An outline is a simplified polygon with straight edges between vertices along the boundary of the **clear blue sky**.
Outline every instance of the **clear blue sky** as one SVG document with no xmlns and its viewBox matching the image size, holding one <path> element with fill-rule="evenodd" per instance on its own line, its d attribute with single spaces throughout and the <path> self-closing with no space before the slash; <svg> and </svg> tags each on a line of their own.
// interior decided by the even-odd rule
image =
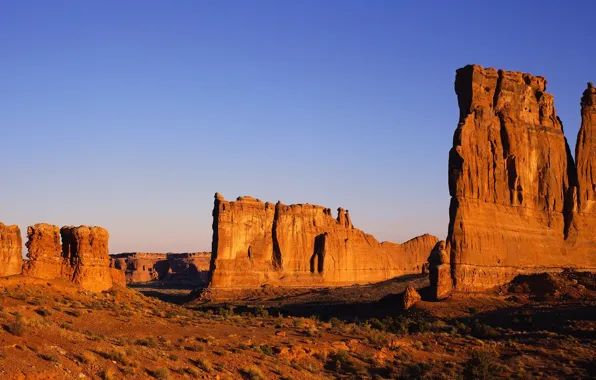
<svg viewBox="0 0 596 380">
<path fill-rule="evenodd" d="M 453 86 L 455 69 L 471 63 L 546 76 L 572 149 L 580 123 L 579 102 L 587 81 L 596 81 L 596 29 L 593 22 L 595 1 L 261 1 L 4 1 L 0 2 L 0 222 L 27 226 L 39 222 L 102 225 L 111 232 L 110 251 L 189 251 L 210 250 L 213 196 L 217 190 L 229 200 L 246 194 L 275 202 L 317 204 L 350 209 L 355 226 L 383 240 L 400 242 L 426 232 L 445 238 L 448 220 L 447 157 L 459 113 Z"/>
</svg>

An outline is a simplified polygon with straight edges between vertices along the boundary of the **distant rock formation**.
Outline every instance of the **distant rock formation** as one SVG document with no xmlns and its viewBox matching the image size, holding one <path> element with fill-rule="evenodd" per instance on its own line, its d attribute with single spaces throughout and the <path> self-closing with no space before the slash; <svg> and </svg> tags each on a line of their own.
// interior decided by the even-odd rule
<svg viewBox="0 0 596 380">
<path fill-rule="evenodd" d="M 339 208 L 337 218 L 333 218 L 330 208 L 306 204 L 289 205 L 266 203 L 251 197 L 240 197 L 235 201 L 227 201 L 216 192 L 213 214 L 213 237 L 210 288 L 253 288 L 267 284 L 285 286 L 335 286 L 368 283 L 381 281 L 405 274 L 420 273 L 429 253 L 439 239 L 430 235 L 422 235 L 403 244 L 379 243 L 374 237 L 354 228 L 348 212 Z"/>
<path fill-rule="evenodd" d="M 7 226 L 0 222 L 0 277 L 13 275 L 21 273 L 22 267 L 22 242 L 20 230 L 18 226 L 14 225 Z"/>
<path fill-rule="evenodd" d="M 181 253 L 153 253 L 131 252 L 111 255 L 111 267 L 124 273 L 127 283 L 143 283 L 156 280 L 167 281 L 186 281 L 201 284 L 206 284 L 208 277 L 211 256 L 211 252 Z"/>
<path fill-rule="evenodd" d="M 592 136 L 596 115 L 593 86 L 589 85 L 582 99 L 582 127 L 579 134 L 576 152 L 577 169 L 563 132 L 563 127 L 555 112 L 553 95 L 546 93 L 546 80 L 542 77 L 516 72 L 482 68 L 475 64 L 457 70 L 455 85 L 460 111 L 459 124 L 454 134 L 453 147 L 449 154 L 450 221 L 447 242 L 450 255 L 453 282 L 458 290 L 484 289 L 511 280 L 516 274 L 554 270 L 566 267 L 581 268 L 596 268 L 594 203 L 596 199 L 593 166 L 596 155 Z"/>
<path fill-rule="evenodd" d="M 26 245 L 28 249 L 27 260 L 23 266 L 23 274 L 39 278 L 48 279 L 63 278 L 69 280 L 87 290 L 97 292 L 109 289 L 115 283 L 122 283 L 122 278 L 111 270 L 109 265 L 108 246 L 109 233 L 104 229 L 100 227 L 77 226 L 79 227 L 67 226 L 60 229 L 53 225 L 43 223 L 28 227 L 28 241 Z"/>
</svg>

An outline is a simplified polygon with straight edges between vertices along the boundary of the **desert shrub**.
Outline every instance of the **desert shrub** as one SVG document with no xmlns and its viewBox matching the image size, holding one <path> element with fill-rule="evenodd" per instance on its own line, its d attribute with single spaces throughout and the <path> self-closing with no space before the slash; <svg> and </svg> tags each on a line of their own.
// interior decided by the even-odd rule
<svg viewBox="0 0 596 380">
<path fill-rule="evenodd" d="M 274 326 L 277 328 L 280 328 L 284 326 L 284 320 L 283 316 L 279 315 L 275 320 L 274 322 Z"/>
<path fill-rule="evenodd" d="M 71 316 L 75 317 L 79 317 L 81 316 L 81 312 L 79 310 L 73 309 L 75 310 L 69 310 L 65 311 L 65 313 Z"/>
<path fill-rule="evenodd" d="M 226 308 L 222 307 L 218 308 L 217 313 L 219 315 L 225 318 L 232 317 L 234 314 L 234 307 L 230 305 L 231 306 L 224 307 Z"/>
<path fill-rule="evenodd" d="M 205 350 L 205 346 L 202 344 L 194 344 L 192 345 L 184 346 L 184 349 L 188 351 L 195 352 L 202 352 Z"/>
<path fill-rule="evenodd" d="M 179 358 L 176 354 L 172 353 L 168 355 L 168 359 L 171 359 L 169 360 L 175 361 L 179 360 Z"/>
<path fill-rule="evenodd" d="M 90 353 L 86 352 L 82 353 L 84 354 L 76 354 L 75 357 L 76 360 L 83 364 L 89 364 L 93 362 L 95 358 Z"/>
<path fill-rule="evenodd" d="M 427 373 L 431 370 L 431 366 L 427 363 L 409 363 L 404 366 L 402 371 L 401 378 L 408 379 L 419 379 L 424 378 Z"/>
<path fill-rule="evenodd" d="M 135 369 L 131 367 L 124 367 L 119 369 L 125 374 L 129 376 L 134 376 L 136 373 Z"/>
<path fill-rule="evenodd" d="M 244 377 L 251 380 L 265 380 L 266 378 L 261 369 L 254 365 L 253 366 L 245 367 L 240 370 L 240 372 L 243 376 Z"/>
<path fill-rule="evenodd" d="M 445 331 L 449 331 L 450 329 L 449 325 L 444 321 L 442 320 L 437 320 L 432 323 L 432 330 L 438 332 Z"/>
<path fill-rule="evenodd" d="M 474 351 L 464 365 L 464 377 L 467 379 L 482 380 L 495 378 L 498 371 L 497 359 L 494 353 L 487 351 Z"/>
<path fill-rule="evenodd" d="M 116 375 L 113 369 L 112 368 L 108 368 L 104 370 L 103 370 L 100 375 L 100 378 L 104 380 L 116 380 Z"/>
<path fill-rule="evenodd" d="M 96 352 L 100 355 L 105 358 L 116 362 L 124 366 L 136 366 L 137 364 L 132 361 L 132 360 L 128 358 L 125 352 L 118 350 L 113 350 L 115 351 L 105 352 Z"/>
<path fill-rule="evenodd" d="M 301 329 L 306 327 L 307 325 L 306 319 L 301 317 L 297 318 L 293 318 L 292 322 L 294 327 L 296 328 L 300 328 Z"/>
<path fill-rule="evenodd" d="M 152 337 L 147 337 L 147 338 L 135 340 L 135 344 L 148 347 L 157 347 L 157 341 Z"/>
<path fill-rule="evenodd" d="M 162 380 L 167 380 L 171 379 L 169 370 L 166 368 L 157 368 L 159 369 L 151 370 L 146 370 L 149 374 L 157 379 Z"/>
<path fill-rule="evenodd" d="M 374 346 L 376 346 L 380 348 L 385 347 L 388 343 L 388 338 L 387 333 L 377 330 L 372 330 L 367 334 L 366 339 L 368 343 Z"/>
<path fill-rule="evenodd" d="M 184 371 L 184 372 L 193 377 L 196 378 L 200 375 L 200 373 L 197 369 L 190 367 L 189 369 L 188 367 L 183 369 Z"/>
<path fill-rule="evenodd" d="M 261 317 L 265 318 L 269 316 L 269 311 L 261 305 L 260 305 L 255 308 L 254 312 L 257 317 Z"/>
<path fill-rule="evenodd" d="M 39 356 L 39 357 L 47 361 L 54 362 L 59 362 L 58 358 L 50 354 L 41 353 L 37 355 Z"/>
<path fill-rule="evenodd" d="M 473 336 L 480 338 L 487 338 L 497 336 L 498 334 L 497 330 L 490 326 L 479 322 L 475 322 L 472 326 L 471 332 Z"/>
<path fill-rule="evenodd" d="M 264 354 L 270 356 L 274 355 L 273 354 L 273 350 L 271 346 L 267 344 L 265 344 L 260 346 L 260 351 Z"/>
<path fill-rule="evenodd" d="M 345 323 L 341 320 L 335 317 L 332 317 L 329 321 L 330 325 L 331 323 L 332 328 L 342 328 Z"/>
<path fill-rule="evenodd" d="M 322 335 L 318 330 L 316 326 L 312 325 L 306 329 L 306 335 L 310 337 L 319 337 Z"/>
<path fill-rule="evenodd" d="M 385 330 L 385 324 L 381 321 L 376 318 L 373 318 L 368 321 L 371 327 L 371 328 L 379 330 Z"/>
<path fill-rule="evenodd" d="M 199 358 L 194 362 L 197 367 L 204 371 L 208 373 L 212 373 L 213 371 L 213 367 L 211 363 L 208 359 L 204 358 Z"/>
<path fill-rule="evenodd" d="M 14 321 L 7 326 L 6 330 L 12 334 L 16 336 L 23 336 L 25 332 L 26 328 L 26 325 L 23 318 L 20 314 L 16 314 L 15 317 L 16 317 Z"/>
</svg>

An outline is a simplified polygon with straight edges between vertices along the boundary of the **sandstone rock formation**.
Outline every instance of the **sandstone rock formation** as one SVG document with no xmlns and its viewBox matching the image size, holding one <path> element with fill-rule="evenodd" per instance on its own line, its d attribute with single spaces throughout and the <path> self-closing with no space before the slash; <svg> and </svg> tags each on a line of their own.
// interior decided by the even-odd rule
<svg viewBox="0 0 596 380">
<path fill-rule="evenodd" d="M 421 300 L 421 297 L 414 287 L 411 285 L 407 285 L 403 295 L 403 305 L 401 305 L 402 310 L 407 310 L 414 306 L 415 304 Z"/>
<path fill-rule="evenodd" d="M 66 226 L 60 229 L 56 226 L 43 223 L 28 227 L 28 241 L 26 245 L 28 249 L 28 260 L 23 266 L 23 273 L 35 277 L 47 279 L 63 278 L 73 282 L 84 289 L 96 292 L 106 290 L 112 287 L 113 283 L 124 283 L 118 273 L 112 273 L 109 263 L 108 248 L 109 233 L 104 229 L 99 227 L 78 226 L 80 227 Z"/>
<path fill-rule="evenodd" d="M 109 289 L 112 285 L 111 271 L 109 269 L 109 252 L 108 247 L 109 233 L 104 229 L 100 227 L 95 227 L 81 226 L 77 227 L 71 226 L 66 226 L 61 228 L 62 244 L 62 254 L 64 262 L 64 270 L 74 283 L 81 285 L 82 288 L 93 291 L 100 291 Z"/>
<path fill-rule="evenodd" d="M 179 253 L 153 253 L 131 252 L 111 255 L 111 266 L 125 275 L 126 283 L 143 283 L 156 280 L 167 281 L 185 281 L 200 284 L 204 284 L 207 282 L 211 256 L 211 252 Z"/>
<path fill-rule="evenodd" d="M 577 151 L 578 165 L 577 170 L 563 131 L 563 127 L 555 112 L 553 96 L 547 93 L 545 78 L 517 72 L 498 71 L 471 65 L 457 70 L 455 85 L 460 111 L 460 117 L 449 156 L 450 221 L 447 242 L 449 247 L 453 280 L 457 289 L 482 289 L 511 280 L 517 273 L 554 270 L 565 267 L 596 267 L 593 247 L 595 226 L 592 216 L 592 203 L 594 198 L 592 126 L 595 119 L 593 86 L 589 86 L 582 100 L 582 129 L 579 134 Z"/>
<path fill-rule="evenodd" d="M 28 227 L 27 232 L 27 241 L 26 246 L 28 250 L 27 256 L 28 260 L 24 263 L 23 270 L 23 274 L 38 278 L 49 279 L 60 278 L 63 274 L 63 262 L 60 230 L 57 226 L 44 223 L 40 223 Z"/>
<path fill-rule="evenodd" d="M 452 288 L 451 268 L 448 255 L 445 248 L 445 241 L 438 241 L 428 258 L 429 265 L 430 297 L 433 300 L 438 300 L 443 299 L 450 295 Z"/>
<path fill-rule="evenodd" d="M 0 222 L 0 277 L 13 275 L 21 273 L 22 267 L 22 241 L 19 227 L 15 225 L 7 226 Z"/>
<path fill-rule="evenodd" d="M 306 204 L 289 205 L 266 203 L 251 197 L 240 197 L 235 201 L 226 201 L 220 194 L 216 194 L 213 215 L 213 237 L 210 288 L 229 288 L 258 287 L 266 284 L 288 286 L 334 286 L 377 282 L 401 275 L 421 272 L 427 256 L 438 239 L 430 235 L 424 235 L 403 244 L 379 243 L 374 237 L 354 228 L 348 212 L 339 208 L 337 218 L 333 218 L 330 208 Z"/>
</svg>

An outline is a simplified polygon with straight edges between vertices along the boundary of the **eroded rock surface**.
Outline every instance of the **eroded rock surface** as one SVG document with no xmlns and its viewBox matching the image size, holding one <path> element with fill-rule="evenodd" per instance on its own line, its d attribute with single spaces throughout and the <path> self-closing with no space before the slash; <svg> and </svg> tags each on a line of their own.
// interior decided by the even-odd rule
<svg viewBox="0 0 596 380">
<path fill-rule="evenodd" d="M 409 285 L 408 285 L 405 290 L 403 296 L 403 305 L 401 305 L 402 310 L 407 310 L 414 306 L 415 304 L 421 300 L 421 297 L 414 287 L 415 286 Z"/>
<path fill-rule="evenodd" d="M 53 225 L 42 223 L 28 227 L 28 241 L 26 245 L 28 249 L 27 260 L 23 267 L 23 273 L 35 277 L 47 279 L 63 278 L 73 282 L 86 290 L 97 292 L 111 288 L 114 282 L 122 283 L 121 277 L 110 269 L 108 246 L 109 235 L 107 231 L 100 227 L 78 226 L 79 227 L 67 226 L 60 228 Z"/>
<path fill-rule="evenodd" d="M 554 107 L 554 97 L 546 92 L 546 80 L 542 77 L 516 72 L 499 71 L 472 65 L 457 70 L 455 85 L 460 111 L 460 118 L 449 157 L 449 186 L 451 198 L 448 242 L 454 284 L 459 289 L 482 289 L 507 282 L 520 272 L 546 271 L 562 267 L 596 268 L 594 251 L 589 249 L 593 241 L 595 225 L 591 217 L 594 183 L 591 173 L 594 156 L 591 131 L 594 120 L 593 87 L 589 87 L 582 100 L 582 130 L 578 139 L 578 173 Z M 586 217 L 578 217 L 578 211 Z"/>
<path fill-rule="evenodd" d="M 444 241 L 438 241 L 436 244 L 428 258 L 429 268 L 430 294 L 430 298 L 433 300 L 440 300 L 449 296 L 452 290 L 453 286 L 451 275 L 451 268 L 449 260 L 449 256 L 446 250 L 446 245 Z"/>
<path fill-rule="evenodd" d="M 26 246 L 28 250 L 27 257 L 28 260 L 24 263 L 23 270 L 23 274 L 38 278 L 49 279 L 60 278 L 63 274 L 63 263 L 60 230 L 57 226 L 45 223 L 40 223 L 28 227 L 27 232 L 27 241 Z"/>
<path fill-rule="evenodd" d="M 185 281 L 203 284 L 207 282 L 211 256 L 211 252 L 177 253 L 154 253 L 133 252 L 117 254 L 111 256 L 111 267 L 124 273 L 127 283 L 143 283 L 157 280 L 164 281 Z"/>
<path fill-rule="evenodd" d="M 14 225 L 7 226 L 0 222 L 0 277 L 13 275 L 21 273 L 23 260 L 22 259 L 22 242 L 20 230 L 18 226 Z"/>
<path fill-rule="evenodd" d="M 354 227 L 348 212 L 340 208 L 336 219 L 329 208 L 307 204 L 285 205 L 280 202 L 276 204 L 261 201 L 251 197 L 240 197 L 235 201 L 226 201 L 220 194 L 216 194 L 213 215 L 213 238 L 210 288 L 254 288 L 265 284 L 287 286 L 335 286 L 376 282 L 411 273 L 420 273 L 430 251 L 438 239 L 429 235 L 421 236 L 403 244 L 380 243 L 373 237 Z"/>
</svg>

